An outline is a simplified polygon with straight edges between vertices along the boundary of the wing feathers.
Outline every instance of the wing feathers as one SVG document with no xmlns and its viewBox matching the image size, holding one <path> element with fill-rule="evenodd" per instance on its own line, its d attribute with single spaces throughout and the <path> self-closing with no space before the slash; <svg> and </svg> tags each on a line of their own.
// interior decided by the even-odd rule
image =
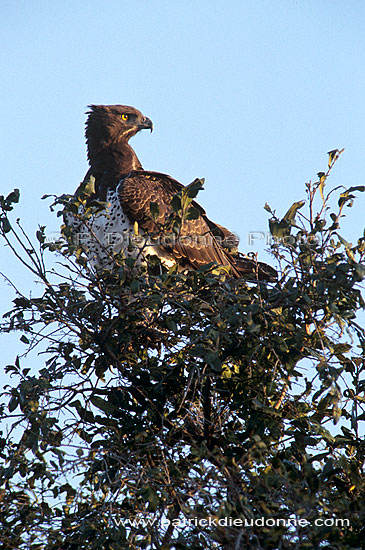
<svg viewBox="0 0 365 550">
<path fill-rule="evenodd" d="M 264 264 L 260 264 L 241 255 L 233 256 L 227 249 L 237 247 L 238 238 L 228 230 L 208 219 L 203 208 L 193 200 L 192 204 L 200 214 L 197 219 L 184 220 L 178 236 L 167 244 L 162 240 L 159 244 L 163 252 L 172 252 L 176 260 L 196 268 L 206 264 L 213 263 L 230 268 L 232 275 L 238 277 L 244 275 L 250 275 L 254 278 L 273 280 L 275 271 L 269 265 L 267 270 L 263 269 Z M 137 221 L 142 230 L 157 237 L 161 232 L 161 227 L 166 223 L 169 216 L 173 211 L 171 204 L 172 197 L 184 187 L 168 175 L 158 173 L 137 170 L 132 172 L 121 181 L 117 189 L 118 196 L 123 209 L 132 221 Z M 150 206 L 151 202 L 158 204 L 158 216 L 153 220 Z"/>
<path fill-rule="evenodd" d="M 120 184 L 117 191 L 122 208 L 133 221 L 138 221 L 139 225 L 145 232 L 155 235 L 160 232 L 160 227 L 164 225 L 172 211 L 171 202 L 172 198 L 183 186 L 168 176 L 154 172 L 134 171 L 129 174 Z M 184 221 L 181 227 L 179 236 L 171 242 L 169 247 L 177 260 L 184 260 L 196 268 L 209 263 L 214 262 L 220 265 L 229 266 L 230 262 L 226 256 L 222 247 L 218 244 L 205 219 L 205 213 L 198 203 L 193 203 L 201 214 L 197 219 Z M 159 212 L 155 221 L 151 215 L 150 206 L 151 202 L 157 203 Z M 163 249 L 166 245 L 160 244 Z"/>
</svg>

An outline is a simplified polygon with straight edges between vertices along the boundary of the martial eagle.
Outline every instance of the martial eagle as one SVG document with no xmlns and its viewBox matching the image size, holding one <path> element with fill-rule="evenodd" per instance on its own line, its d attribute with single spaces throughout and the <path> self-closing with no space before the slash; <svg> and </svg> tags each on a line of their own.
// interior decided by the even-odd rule
<svg viewBox="0 0 365 550">
<path fill-rule="evenodd" d="M 80 202 L 78 215 L 65 213 L 65 222 L 74 236 L 83 235 L 80 240 L 92 267 L 111 268 L 114 253 L 120 253 L 125 257 L 132 255 L 142 261 L 148 260 L 148 255 L 157 255 L 165 266 L 177 264 L 180 269 L 197 269 L 207 264 L 224 266 L 233 277 L 273 281 L 276 277 L 276 272 L 272 267 L 244 256 L 235 250 L 239 242 L 236 236 L 224 227 L 211 221 L 201 206 L 193 200 L 192 206 L 196 210 L 193 219 L 183 219 L 177 238 L 165 239 L 161 231 L 173 213 L 171 202 L 174 196 L 183 190 L 184 186 L 166 174 L 144 170 L 136 154 L 129 143 L 130 138 L 143 129 L 153 129 L 152 121 L 135 108 L 122 105 L 91 105 L 86 124 L 86 136 L 88 156 L 90 166 L 83 183 L 75 194 L 76 200 L 86 182 L 92 180 L 94 184 L 93 192 L 84 203 Z M 87 205 L 100 201 L 102 208 L 87 220 L 80 221 Z M 140 238 L 130 240 L 137 233 Z"/>
</svg>

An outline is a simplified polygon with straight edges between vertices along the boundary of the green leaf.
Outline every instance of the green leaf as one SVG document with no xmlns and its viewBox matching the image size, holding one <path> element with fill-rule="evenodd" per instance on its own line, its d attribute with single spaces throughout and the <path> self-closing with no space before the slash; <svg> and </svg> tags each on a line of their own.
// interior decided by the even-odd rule
<svg viewBox="0 0 365 550">
<path fill-rule="evenodd" d="M 274 238 L 280 239 L 284 237 L 289 236 L 291 231 L 291 225 L 288 221 L 284 219 L 280 221 L 278 221 L 275 219 L 271 218 L 270 220 L 269 218 L 269 228 L 271 233 Z"/>
<path fill-rule="evenodd" d="M 357 191 L 361 192 L 365 192 L 365 186 L 354 186 L 356 187 L 351 187 L 342 193 L 340 195 L 338 202 L 339 207 L 341 207 L 348 202 L 351 203 L 347 206 L 352 206 L 353 200 L 353 199 L 357 197 L 351 193 Z"/>
<path fill-rule="evenodd" d="M 193 207 L 194 206 L 190 206 L 190 207 L 187 214 L 185 219 L 187 220 L 191 220 L 198 219 L 200 215 L 200 213 L 198 209 Z"/>
<path fill-rule="evenodd" d="M 181 200 L 181 196 L 179 193 L 174 195 L 171 201 L 171 206 L 173 210 L 176 214 L 179 214 L 181 212 L 182 206 Z"/>
<path fill-rule="evenodd" d="M 284 217 L 283 216 L 283 220 L 290 222 L 290 223 L 294 221 L 297 211 L 305 205 L 305 201 L 304 200 L 293 203 L 292 205 L 286 213 Z"/>
<path fill-rule="evenodd" d="M 140 284 L 138 280 L 135 279 L 131 281 L 130 286 L 131 292 L 134 294 L 138 293 L 140 289 Z"/>
<path fill-rule="evenodd" d="M 118 409 L 112 404 L 97 396 L 93 396 L 89 399 L 93 405 L 101 410 L 107 414 L 112 414 L 116 411 L 118 411 Z"/>
<path fill-rule="evenodd" d="M 96 355 L 92 354 L 86 359 L 82 367 L 82 374 L 86 374 L 89 370 L 92 364 L 95 360 L 95 356 Z"/>
<path fill-rule="evenodd" d="M 332 150 L 327 153 L 329 155 L 328 164 L 329 168 L 331 166 L 336 157 L 339 152 L 339 149 L 334 149 L 336 150 Z"/>
<path fill-rule="evenodd" d="M 36 237 L 38 241 L 42 244 L 44 243 L 45 239 L 44 231 L 39 230 L 37 231 L 36 232 Z"/>
<path fill-rule="evenodd" d="M 125 262 L 127 267 L 129 268 L 133 268 L 135 264 L 136 260 L 131 256 L 130 256 L 126 258 Z"/>
<path fill-rule="evenodd" d="M 155 222 L 158 217 L 160 212 L 159 205 L 157 202 L 150 201 L 150 208 L 151 216 Z"/>
<path fill-rule="evenodd" d="M 9 411 L 9 412 L 13 412 L 17 407 L 19 404 L 18 396 L 12 396 L 12 398 L 10 399 L 8 407 Z"/>
<path fill-rule="evenodd" d="M 1 218 L 0 219 L 1 229 L 4 234 L 5 234 L 11 231 L 11 225 L 8 219 L 9 218 L 3 217 Z"/>
<path fill-rule="evenodd" d="M 337 424 L 340 419 L 342 415 L 342 409 L 339 407 L 335 405 L 333 407 L 333 414 L 334 424 Z"/>
<path fill-rule="evenodd" d="M 218 352 L 209 350 L 204 353 L 204 358 L 207 363 L 211 366 L 213 370 L 220 372 L 222 367 Z"/>
<path fill-rule="evenodd" d="M 19 203 L 20 193 L 19 189 L 15 189 L 6 197 L 6 201 L 10 203 Z"/>
<path fill-rule="evenodd" d="M 361 264 L 356 264 L 355 267 L 355 271 L 357 276 L 357 280 L 358 282 L 362 281 L 365 277 L 365 265 Z"/>
<path fill-rule="evenodd" d="M 91 196 L 91 195 L 95 194 L 95 177 L 91 175 L 89 178 L 80 185 L 79 191 L 87 197 Z"/>
<path fill-rule="evenodd" d="M 324 172 L 320 172 L 317 174 L 319 178 L 319 189 L 320 193 L 323 203 L 325 202 L 323 191 L 326 181 L 326 175 Z"/>
<path fill-rule="evenodd" d="M 183 194 L 185 194 L 190 198 L 195 198 L 199 192 L 199 191 L 203 189 L 204 184 L 205 180 L 204 178 L 200 179 L 197 178 L 191 183 L 182 190 Z"/>
<path fill-rule="evenodd" d="M 351 187 L 347 190 L 349 193 L 357 191 L 361 192 L 365 192 L 365 186 L 353 186 L 355 187 Z"/>
<path fill-rule="evenodd" d="M 347 248 L 352 246 L 352 243 L 350 243 L 347 241 L 337 233 L 337 235 L 342 244 Z"/>
</svg>

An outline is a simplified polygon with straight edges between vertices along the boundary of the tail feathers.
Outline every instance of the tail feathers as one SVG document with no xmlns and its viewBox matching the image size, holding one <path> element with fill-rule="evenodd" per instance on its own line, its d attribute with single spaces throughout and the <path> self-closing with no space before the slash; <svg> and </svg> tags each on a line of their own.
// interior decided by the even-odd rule
<svg viewBox="0 0 365 550">
<path fill-rule="evenodd" d="M 267 264 L 245 256 L 242 253 L 238 252 L 233 256 L 232 254 L 233 263 L 235 271 L 238 273 L 238 277 L 241 277 L 248 280 L 258 280 L 262 281 L 273 282 L 277 281 L 278 275 L 276 270 L 271 266 Z"/>
</svg>

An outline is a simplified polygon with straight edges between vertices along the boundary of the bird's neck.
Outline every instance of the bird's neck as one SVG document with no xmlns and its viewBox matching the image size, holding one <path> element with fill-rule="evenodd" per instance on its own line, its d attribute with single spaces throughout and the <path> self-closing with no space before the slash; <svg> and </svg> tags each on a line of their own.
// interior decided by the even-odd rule
<svg viewBox="0 0 365 550">
<path fill-rule="evenodd" d="M 108 175 L 109 176 L 120 180 L 122 176 L 124 176 L 133 170 L 139 170 L 143 168 L 136 154 L 131 146 L 125 141 L 111 143 L 95 151 L 89 149 L 88 154 L 90 165 L 92 172 Z"/>
<path fill-rule="evenodd" d="M 133 170 L 143 170 L 142 166 L 136 154 L 130 145 L 125 142 L 116 142 L 93 149 L 88 142 L 88 156 L 90 165 L 90 169 L 87 176 L 93 175 L 95 179 L 95 195 L 100 200 L 105 201 L 107 196 L 107 191 L 111 189 L 115 189 L 122 179 Z"/>
</svg>

